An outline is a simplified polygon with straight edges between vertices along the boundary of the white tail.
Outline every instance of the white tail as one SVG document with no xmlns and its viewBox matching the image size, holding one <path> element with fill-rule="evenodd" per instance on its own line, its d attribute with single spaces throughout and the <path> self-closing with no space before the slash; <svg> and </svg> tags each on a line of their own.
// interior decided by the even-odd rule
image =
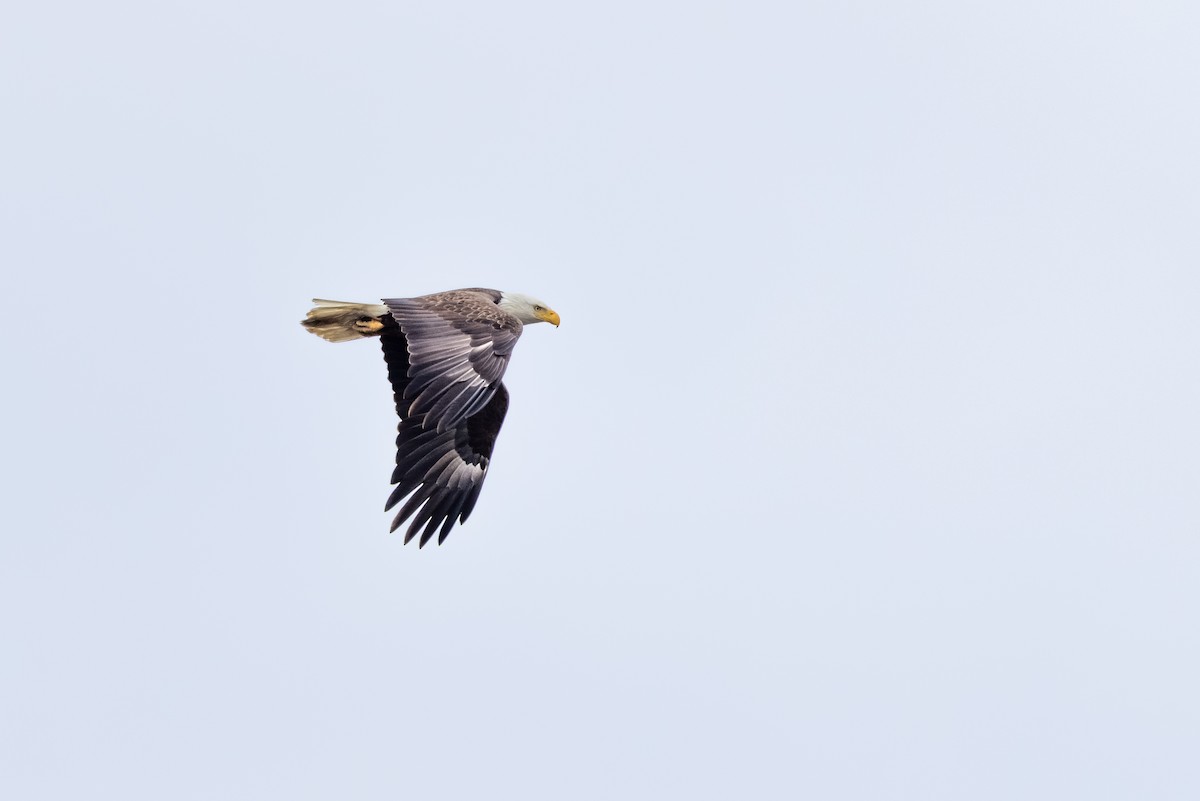
<svg viewBox="0 0 1200 801">
<path fill-rule="evenodd" d="M 315 307 L 310 310 L 301 324 L 311 332 L 330 342 L 340 342 L 378 335 L 385 326 L 381 319 L 387 317 L 390 313 L 387 307 L 381 304 L 363 304 L 317 299 L 313 299 Z"/>
</svg>

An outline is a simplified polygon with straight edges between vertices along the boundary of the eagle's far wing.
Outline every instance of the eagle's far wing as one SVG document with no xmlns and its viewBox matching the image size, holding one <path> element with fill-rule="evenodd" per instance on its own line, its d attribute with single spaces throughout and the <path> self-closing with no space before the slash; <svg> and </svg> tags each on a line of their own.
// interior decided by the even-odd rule
<svg viewBox="0 0 1200 801">
<path fill-rule="evenodd" d="M 406 544 L 423 528 L 418 544 L 423 547 L 439 527 L 438 544 L 442 543 L 455 523 L 465 522 L 475 505 L 488 470 L 495 441 L 507 411 L 509 400 L 508 390 L 499 381 L 492 389 L 489 399 L 479 411 L 450 428 L 440 431 L 435 427 L 424 428 L 420 417 L 407 415 L 409 403 L 404 394 L 408 382 L 409 354 L 405 338 L 399 331 L 393 330 L 380 336 L 401 420 L 398 428 L 396 464 L 391 481 L 395 486 L 385 507 L 387 512 L 411 494 L 394 518 L 390 531 L 395 531 L 411 516 L 412 522 L 404 535 Z"/>
</svg>

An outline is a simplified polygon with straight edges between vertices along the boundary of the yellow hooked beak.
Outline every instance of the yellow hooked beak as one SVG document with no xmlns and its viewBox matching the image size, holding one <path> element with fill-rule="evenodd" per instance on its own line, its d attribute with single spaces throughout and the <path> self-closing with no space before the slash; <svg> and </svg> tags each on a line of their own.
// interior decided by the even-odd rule
<svg viewBox="0 0 1200 801">
<path fill-rule="evenodd" d="M 554 310 L 546 309 L 536 313 L 536 315 L 542 320 L 551 323 L 557 328 L 560 324 L 560 317 Z"/>
</svg>

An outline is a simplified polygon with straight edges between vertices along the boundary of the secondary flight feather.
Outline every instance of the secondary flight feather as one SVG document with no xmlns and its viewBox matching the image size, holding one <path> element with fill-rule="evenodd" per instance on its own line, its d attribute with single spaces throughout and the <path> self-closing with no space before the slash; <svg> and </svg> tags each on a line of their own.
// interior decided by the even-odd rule
<svg viewBox="0 0 1200 801">
<path fill-rule="evenodd" d="M 316 299 L 302 326 L 331 343 L 378 336 L 381 342 L 400 422 L 398 427 L 396 466 L 390 482 L 395 486 L 384 509 L 388 511 L 404 500 L 390 527 L 393 532 L 411 517 L 404 543 L 420 534 L 419 547 L 423 547 L 437 530 L 439 545 L 455 524 L 465 522 L 474 507 L 490 465 L 495 441 L 507 411 L 510 396 L 501 379 L 524 325 L 545 321 L 559 326 L 560 316 L 541 301 L 522 294 L 472 287 L 411 298 L 384 299 L 382 304 L 360 304 Z"/>
</svg>

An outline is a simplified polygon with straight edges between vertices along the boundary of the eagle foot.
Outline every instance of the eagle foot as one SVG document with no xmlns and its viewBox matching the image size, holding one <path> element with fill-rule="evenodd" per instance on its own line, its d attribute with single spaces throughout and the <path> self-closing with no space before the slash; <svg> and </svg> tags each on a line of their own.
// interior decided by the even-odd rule
<svg viewBox="0 0 1200 801">
<path fill-rule="evenodd" d="M 355 321 L 354 326 L 355 330 L 365 335 L 370 335 L 378 333 L 384 328 L 384 324 L 376 318 L 364 317 Z"/>
</svg>

